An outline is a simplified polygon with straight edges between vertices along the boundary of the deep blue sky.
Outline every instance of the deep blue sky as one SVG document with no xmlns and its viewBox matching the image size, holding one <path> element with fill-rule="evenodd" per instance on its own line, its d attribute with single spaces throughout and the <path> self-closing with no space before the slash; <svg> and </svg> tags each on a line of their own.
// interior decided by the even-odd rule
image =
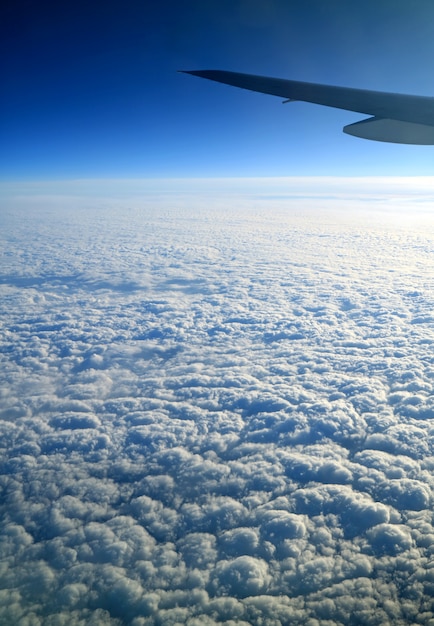
<svg viewBox="0 0 434 626">
<path fill-rule="evenodd" d="M 190 0 L 66 2 L 53 3 L 19 0 L 0 10 L 1 81 L 0 172 L 1 180 L 87 178 L 333 175 L 424 175 L 433 173 L 434 148 L 400 146 L 359 140 L 342 134 L 342 127 L 364 116 L 301 103 L 282 106 L 278 98 L 243 91 L 177 73 L 178 69 L 224 69 L 350 86 L 429 95 L 434 95 L 434 6 L 431 0 L 349 2 L 342 0 Z"/>
</svg>

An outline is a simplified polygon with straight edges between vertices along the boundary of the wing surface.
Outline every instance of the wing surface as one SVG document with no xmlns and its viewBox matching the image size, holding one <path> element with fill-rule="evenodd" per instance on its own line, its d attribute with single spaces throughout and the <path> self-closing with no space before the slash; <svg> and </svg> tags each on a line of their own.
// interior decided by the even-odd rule
<svg viewBox="0 0 434 626">
<path fill-rule="evenodd" d="M 345 132 L 360 137 L 382 141 L 401 143 L 434 144 L 434 97 L 419 96 L 334 86 L 275 78 L 218 70 L 185 71 L 185 73 L 249 90 L 277 96 L 289 100 L 296 100 L 362 113 L 373 117 L 345 127 Z"/>
</svg>

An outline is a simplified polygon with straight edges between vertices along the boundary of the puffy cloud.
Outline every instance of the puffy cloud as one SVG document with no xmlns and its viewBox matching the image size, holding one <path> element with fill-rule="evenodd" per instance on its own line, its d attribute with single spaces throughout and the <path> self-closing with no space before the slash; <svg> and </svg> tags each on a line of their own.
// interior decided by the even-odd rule
<svg viewBox="0 0 434 626">
<path fill-rule="evenodd" d="M 383 554 L 394 554 L 409 549 L 412 544 L 411 534 L 405 526 L 400 525 L 380 524 L 369 530 L 367 536 L 374 551 Z"/>
<path fill-rule="evenodd" d="M 257 553 L 259 546 L 259 540 L 258 531 L 253 528 L 249 528 L 237 527 L 237 528 L 223 532 L 219 537 L 219 544 L 221 553 L 226 556 L 234 556 L 249 555 L 253 556 Z"/>
<path fill-rule="evenodd" d="M 432 424 L 432 300 L 422 268 L 429 267 L 433 229 L 407 224 L 405 230 L 389 221 L 385 236 L 381 216 L 295 209 L 290 200 L 249 200 L 245 207 L 238 196 L 230 210 L 196 205 L 178 210 L 144 199 L 140 207 L 58 209 L 15 211 L 2 218 L 3 275 L 0 279 L 0 306 L 4 330 L 0 338 L 0 514 L 0 622 L 39 625 L 100 624 L 142 626 L 173 624 L 336 624 L 361 623 L 432 623 L 434 533 L 432 514 L 434 443 Z"/>
<path fill-rule="evenodd" d="M 190 533 L 181 537 L 177 543 L 177 547 L 181 554 L 183 559 L 187 566 L 191 568 L 208 569 L 217 561 L 216 539 L 215 535 L 204 533 Z"/>
<path fill-rule="evenodd" d="M 263 539 L 275 544 L 288 539 L 296 539 L 304 537 L 306 531 L 303 517 L 286 512 L 288 511 L 273 510 L 264 511 L 261 521 L 261 535 Z"/>
<path fill-rule="evenodd" d="M 214 572 L 210 587 L 216 595 L 230 595 L 239 598 L 250 596 L 259 595 L 266 591 L 271 580 L 266 562 L 262 560 L 248 556 L 241 556 L 232 560 L 224 561 L 226 560 L 219 561 Z"/>
</svg>

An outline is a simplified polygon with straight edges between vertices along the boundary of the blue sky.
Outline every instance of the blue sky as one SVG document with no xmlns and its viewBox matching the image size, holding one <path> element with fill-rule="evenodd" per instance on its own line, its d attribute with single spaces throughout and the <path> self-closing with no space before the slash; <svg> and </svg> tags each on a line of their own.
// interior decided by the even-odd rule
<svg viewBox="0 0 434 626">
<path fill-rule="evenodd" d="M 245 92 L 177 73 L 178 69 L 224 69 L 342 85 L 433 96 L 434 9 L 430 1 L 349 3 L 341 1 L 250 1 L 114 2 L 17 2 L 1 11 L 2 99 L 0 105 L 1 180 L 46 180 L 76 178 L 140 178 L 331 175 L 431 175 L 434 148 L 381 144 L 344 136 L 341 128 L 362 116 L 301 103 L 282 106 L 278 98 Z"/>
</svg>

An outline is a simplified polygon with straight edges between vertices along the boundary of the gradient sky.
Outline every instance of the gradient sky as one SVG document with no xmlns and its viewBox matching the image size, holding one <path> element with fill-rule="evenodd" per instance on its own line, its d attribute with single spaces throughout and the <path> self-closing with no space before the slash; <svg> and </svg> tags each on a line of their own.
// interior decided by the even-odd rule
<svg viewBox="0 0 434 626">
<path fill-rule="evenodd" d="M 223 69 L 340 85 L 434 96 L 434 7 L 431 0 L 346 2 L 342 0 L 191 0 L 76 2 L 53 3 L 19 0 L 2 8 L 0 13 L 1 79 L 3 96 L 0 103 L 0 180 L 87 178 L 340 175 L 432 175 L 434 148 L 383 144 L 344 136 L 342 127 L 364 117 L 357 114 L 300 103 L 282 106 L 279 98 L 251 93 L 176 73 L 180 69 Z"/>
</svg>

